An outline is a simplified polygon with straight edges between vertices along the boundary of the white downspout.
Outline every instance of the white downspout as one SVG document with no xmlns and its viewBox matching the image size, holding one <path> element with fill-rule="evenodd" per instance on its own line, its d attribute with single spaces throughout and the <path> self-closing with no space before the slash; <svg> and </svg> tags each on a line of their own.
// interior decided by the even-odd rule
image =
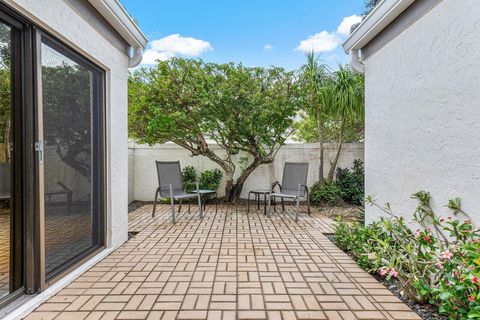
<svg viewBox="0 0 480 320">
<path fill-rule="evenodd" d="M 365 67 L 363 63 L 360 59 L 360 54 L 358 49 L 354 50 L 351 50 L 350 55 L 350 65 L 353 72 L 360 74 L 364 74 L 365 72 Z"/>
<path fill-rule="evenodd" d="M 139 47 L 131 47 L 131 52 L 128 65 L 130 69 L 131 68 L 138 66 L 141 63 L 143 54 L 143 48 Z"/>
</svg>

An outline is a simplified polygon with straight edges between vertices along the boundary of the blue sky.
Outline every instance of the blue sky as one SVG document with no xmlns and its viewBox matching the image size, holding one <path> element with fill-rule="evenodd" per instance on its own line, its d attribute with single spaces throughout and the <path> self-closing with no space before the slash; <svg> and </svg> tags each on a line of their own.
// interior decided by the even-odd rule
<svg viewBox="0 0 480 320">
<path fill-rule="evenodd" d="M 164 59 L 174 56 L 180 56 L 194 58 L 199 57 L 210 62 L 241 62 L 248 66 L 280 66 L 290 70 L 300 67 L 305 60 L 305 52 L 313 48 L 317 52 L 321 52 L 321 59 L 333 67 L 339 62 L 344 63 L 348 60 L 341 47 L 351 24 L 358 21 L 363 10 L 364 0 L 149 0 L 120 0 L 142 29 L 150 41 L 143 63 L 146 66 L 157 58 Z"/>
</svg>

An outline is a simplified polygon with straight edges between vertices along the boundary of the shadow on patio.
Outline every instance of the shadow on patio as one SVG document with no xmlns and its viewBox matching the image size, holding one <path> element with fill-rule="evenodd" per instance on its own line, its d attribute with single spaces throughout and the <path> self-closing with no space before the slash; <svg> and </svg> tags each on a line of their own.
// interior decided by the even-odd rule
<svg viewBox="0 0 480 320">
<path fill-rule="evenodd" d="M 246 207 L 219 206 L 217 215 L 213 206 L 207 207 L 206 216 L 201 221 L 194 209 L 189 215 L 184 209 L 175 225 L 171 224 L 169 206 L 159 206 L 156 218 L 151 218 L 151 208 L 149 204 L 129 214 L 129 231 L 139 233 L 129 241 L 34 311 L 27 319 L 342 319 L 420 319 L 416 314 L 361 268 L 326 237 L 324 233 L 332 233 L 331 220 L 322 216 L 314 210 L 311 218 L 302 213 L 299 223 L 294 222 L 292 213 L 278 213 L 268 217 L 259 212 L 246 213 Z"/>
</svg>

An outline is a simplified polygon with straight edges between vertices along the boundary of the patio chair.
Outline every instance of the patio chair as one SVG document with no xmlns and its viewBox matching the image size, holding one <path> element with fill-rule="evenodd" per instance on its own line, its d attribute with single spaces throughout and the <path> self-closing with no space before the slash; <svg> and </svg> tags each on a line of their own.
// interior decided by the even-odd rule
<svg viewBox="0 0 480 320">
<path fill-rule="evenodd" d="M 180 164 L 180 161 L 156 161 L 156 165 L 159 185 L 155 194 L 155 200 L 153 208 L 152 217 L 155 216 L 156 205 L 159 197 L 162 199 L 170 199 L 172 219 L 174 224 L 176 221 L 176 215 L 174 201 L 180 201 L 179 208 L 179 212 L 181 212 L 182 199 L 198 198 L 200 217 L 201 219 L 203 217 L 203 213 L 201 201 L 201 195 L 199 192 L 195 193 L 187 193 L 184 188 Z M 188 210 L 190 213 L 190 202 L 188 205 Z M 199 190 L 198 181 L 197 183 L 197 191 Z"/>
<path fill-rule="evenodd" d="M 8 203 L 10 199 L 10 163 L 0 163 L 0 201 L 4 201 Z"/>
<path fill-rule="evenodd" d="M 310 216 L 310 205 L 309 190 L 306 184 L 307 184 L 308 168 L 309 164 L 301 162 L 286 162 L 284 168 L 282 181 L 282 185 L 277 181 L 273 183 L 269 196 L 268 203 L 268 213 L 270 216 L 271 208 L 271 203 L 273 199 L 274 203 L 276 198 L 281 198 L 282 210 L 285 211 L 284 203 L 284 199 L 292 199 L 296 205 L 295 221 L 298 223 L 300 199 L 306 197 L 307 203 L 308 213 Z M 279 186 L 279 192 L 275 192 L 275 187 Z"/>
</svg>

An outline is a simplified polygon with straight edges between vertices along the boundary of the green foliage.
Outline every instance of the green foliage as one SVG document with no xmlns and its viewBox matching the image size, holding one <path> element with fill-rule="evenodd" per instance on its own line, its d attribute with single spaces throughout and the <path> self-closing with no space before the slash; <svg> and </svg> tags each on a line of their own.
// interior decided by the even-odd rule
<svg viewBox="0 0 480 320">
<path fill-rule="evenodd" d="M 223 176 L 222 172 L 218 169 L 215 169 L 211 170 L 207 170 L 201 173 L 199 181 L 200 187 L 201 189 L 216 190 L 219 188 L 220 183 Z"/>
<path fill-rule="evenodd" d="M 319 142 L 319 136 L 317 122 L 316 118 L 304 112 L 299 114 L 299 119 L 294 123 L 295 133 L 293 137 L 292 137 L 295 141 L 309 143 L 315 143 Z M 347 124 L 344 129 L 344 143 L 355 143 L 364 142 L 364 123 L 363 119 L 359 119 Z M 341 121 L 336 116 L 326 115 L 327 119 L 323 122 L 323 138 L 325 143 L 334 143 L 338 141 L 339 133 L 341 125 Z"/>
<path fill-rule="evenodd" d="M 381 0 L 365 0 L 365 14 L 366 14 L 370 13 Z"/>
<path fill-rule="evenodd" d="M 11 65 L 10 50 L 11 52 L 10 28 L 0 22 L 0 143 L 4 143 L 8 144 L 10 142 L 11 128 L 11 73 L 10 69 Z M 5 148 L 5 160 L 9 161 L 9 148 Z"/>
<path fill-rule="evenodd" d="M 337 169 L 336 180 L 337 185 L 341 191 L 341 196 L 343 200 L 347 203 L 357 205 L 362 205 L 364 202 L 364 166 L 362 160 L 355 160 L 351 169 L 345 168 L 344 169 L 340 168 Z"/>
<path fill-rule="evenodd" d="M 317 182 L 311 187 L 310 194 L 310 199 L 312 204 L 316 205 L 327 204 L 332 205 L 336 205 L 342 202 L 342 192 L 335 182 L 327 182 L 323 185 Z"/>
<path fill-rule="evenodd" d="M 200 189 L 217 190 L 219 187 L 221 180 L 223 176 L 222 172 L 218 169 L 208 170 L 202 171 L 199 178 L 196 169 L 192 166 L 187 166 L 182 169 L 182 174 L 184 187 L 188 193 L 197 189 L 196 184 L 198 179 Z"/>
<path fill-rule="evenodd" d="M 182 175 L 185 191 L 190 192 L 196 190 L 197 174 L 196 169 L 192 166 L 187 166 L 182 169 Z"/>
<path fill-rule="evenodd" d="M 328 181 L 323 184 L 316 182 L 311 188 L 310 193 L 310 197 L 312 204 L 317 205 L 327 204 L 328 205 L 340 205 L 346 203 L 356 205 L 363 205 L 364 201 L 364 167 L 363 162 L 359 160 L 355 160 L 352 168 L 338 169 L 336 179 L 335 181 Z"/>
<path fill-rule="evenodd" d="M 250 173 L 261 164 L 271 163 L 275 154 L 289 136 L 300 101 L 294 73 L 278 68 L 245 67 L 241 64 L 225 64 L 207 63 L 200 60 L 174 58 L 167 61 L 159 61 L 156 67 L 138 70 L 129 76 L 129 136 L 140 143 L 154 144 L 171 141 L 191 152 L 193 156 L 202 155 L 217 163 L 226 173 L 227 181 L 226 194 L 235 198 L 239 195 L 244 182 Z M 232 180 L 237 166 L 232 157 L 242 152 L 252 160 L 241 173 L 236 181 Z M 209 147 L 207 140 L 214 141 L 223 149 L 219 152 Z"/>
<path fill-rule="evenodd" d="M 438 305 L 441 313 L 452 319 L 468 319 L 480 317 L 480 289 L 479 285 L 480 269 L 480 230 L 475 228 L 470 221 L 451 216 L 447 218 L 440 218 L 430 208 L 430 195 L 426 192 L 419 192 L 413 196 L 420 201 L 416 211 L 417 222 L 422 224 L 425 228 L 412 232 L 403 218 L 393 214 L 388 203 L 383 207 L 379 206 L 369 197 L 370 203 L 386 213 L 387 217 L 364 227 L 357 223 L 337 222 L 335 226 L 335 240 L 338 246 L 350 254 L 364 269 L 382 276 L 401 285 L 405 294 L 414 301 Z M 456 205 L 453 211 L 458 213 L 459 198 L 453 200 Z M 429 211 L 427 215 L 418 216 L 417 212 Z M 430 225 L 425 224 L 425 217 L 429 217 Z"/>
</svg>

